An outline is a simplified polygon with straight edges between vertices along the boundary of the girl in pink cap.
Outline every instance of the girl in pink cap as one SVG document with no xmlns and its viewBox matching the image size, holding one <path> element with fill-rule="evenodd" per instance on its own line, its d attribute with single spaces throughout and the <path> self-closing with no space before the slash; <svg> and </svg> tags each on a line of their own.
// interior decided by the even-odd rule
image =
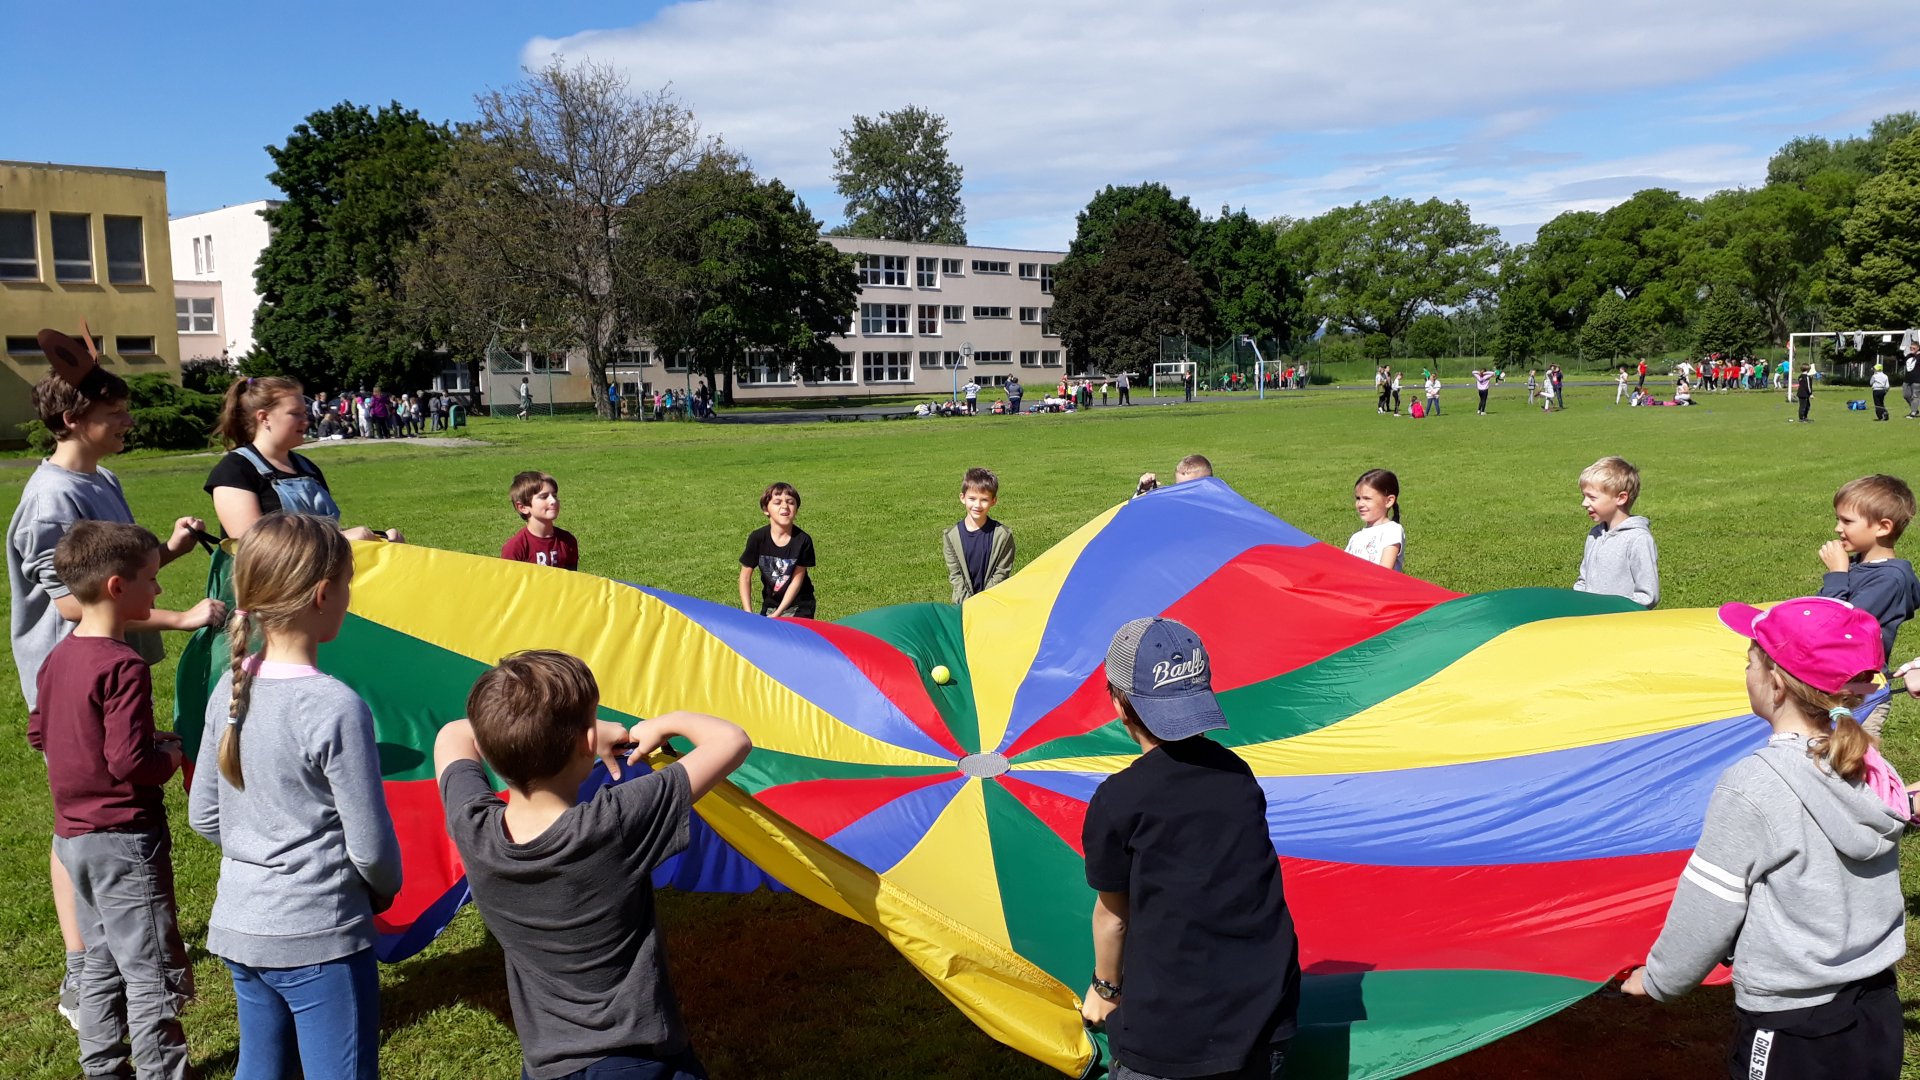
<svg viewBox="0 0 1920 1080">
<path fill-rule="evenodd" d="M 1701 837 L 1681 876 L 1665 925 L 1648 958 L 1623 983 L 1624 992 L 1668 1001 L 1700 983 L 1718 963 L 1731 955 L 1737 1019 L 1728 1075 L 1742 1079 L 1844 1076 L 1861 1080 L 1897 1080 L 1902 1062 L 1902 1014 L 1893 967 L 1905 952 L 1904 903 L 1899 880 L 1898 840 L 1911 814 L 1901 784 L 1854 717 L 1885 661 L 1875 617 L 1839 600 L 1801 597 L 1763 611 L 1741 603 L 1724 605 L 1719 618 L 1751 640 L 1745 681 L 1752 709 L 1773 731 L 1766 745 L 1724 771 L 1711 796 Z"/>
</svg>

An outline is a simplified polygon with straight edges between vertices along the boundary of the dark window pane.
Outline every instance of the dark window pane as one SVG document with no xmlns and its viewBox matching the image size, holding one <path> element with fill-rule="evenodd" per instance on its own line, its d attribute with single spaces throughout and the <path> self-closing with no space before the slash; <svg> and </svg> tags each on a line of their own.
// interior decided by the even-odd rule
<svg viewBox="0 0 1920 1080">
<path fill-rule="evenodd" d="M 143 283 L 146 277 L 144 265 L 144 249 L 141 218 L 108 216 L 104 218 L 107 249 L 108 279 L 111 283 Z"/>
<path fill-rule="evenodd" d="M 92 255 L 89 216 L 82 214 L 56 214 L 50 216 L 56 276 L 59 281 L 91 281 L 93 277 Z"/>
<path fill-rule="evenodd" d="M 34 214 L 23 211 L 0 211 L 0 280 L 36 280 L 39 276 L 37 261 L 37 246 L 34 234 Z"/>
</svg>

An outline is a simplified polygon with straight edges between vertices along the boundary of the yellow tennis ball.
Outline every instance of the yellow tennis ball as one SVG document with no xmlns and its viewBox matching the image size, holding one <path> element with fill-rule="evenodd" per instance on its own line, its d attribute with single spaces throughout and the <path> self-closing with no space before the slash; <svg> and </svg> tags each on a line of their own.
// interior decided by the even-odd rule
<svg viewBox="0 0 1920 1080">
<path fill-rule="evenodd" d="M 945 685 L 951 682 L 951 673 L 947 666 L 943 665 L 936 665 L 931 672 L 931 677 L 936 684 Z"/>
</svg>

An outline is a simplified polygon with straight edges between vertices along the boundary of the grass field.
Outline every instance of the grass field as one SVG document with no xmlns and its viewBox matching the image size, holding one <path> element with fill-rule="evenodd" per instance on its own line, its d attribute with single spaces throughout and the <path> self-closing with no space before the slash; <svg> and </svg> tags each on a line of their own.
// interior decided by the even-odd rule
<svg viewBox="0 0 1920 1080">
<path fill-rule="evenodd" d="M 1376 416 L 1365 393 L 1284 394 L 1064 416 L 770 426 L 476 420 L 472 446 L 341 445 L 315 451 L 352 523 L 404 528 L 415 543 L 489 554 L 518 526 L 504 495 L 512 472 L 538 467 L 561 478 L 565 525 L 581 538 L 584 570 L 724 602 L 735 599 L 736 557 L 765 483 L 787 479 L 804 494 L 800 523 L 816 538 L 821 618 L 948 595 L 936 537 L 960 515 L 956 487 L 966 465 L 990 465 L 1003 478 L 998 516 L 1013 526 L 1028 559 L 1129 494 L 1143 469 L 1169 474 L 1181 454 L 1202 451 L 1244 496 L 1335 545 L 1355 529 L 1350 483 L 1366 467 L 1389 466 L 1402 477 L 1408 572 L 1460 591 L 1570 584 L 1586 530 L 1574 477 L 1598 455 L 1621 452 L 1639 465 L 1662 558 L 1663 607 L 1693 607 L 1811 593 L 1820 579 L 1816 547 L 1831 534 L 1830 493 L 1849 477 L 1878 470 L 1912 473 L 1920 424 L 1879 426 L 1841 409 L 1842 393 L 1818 396 L 1813 426 L 1792 426 L 1777 394 L 1707 395 L 1697 409 L 1614 409 L 1602 390 L 1574 391 L 1570 410 L 1549 416 L 1523 407 L 1524 389 L 1510 378 L 1485 418 L 1473 414 L 1471 393 L 1450 389 L 1446 416 L 1422 422 Z M 701 1052 L 717 1077 L 1040 1077 L 1053 1075 L 979 1034 L 870 931 L 787 896 L 712 897 L 666 894 L 661 907 L 677 983 Z M 61 951 L 44 880 L 50 817 L 43 772 L 25 743 L 16 678 L 0 677 L 0 715 L 13 718 L 0 742 L 0 869 L 0 943 L 11 977 L 0 983 L 0 1077 L 72 1077 L 75 1040 L 53 1008 Z M 1717 1074 L 1730 1024 L 1730 995 L 1703 991 L 1677 1006 L 1599 998 L 1423 1075 L 1443 1078 L 1672 1076 Z M 518 1076 L 498 951 L 469 911 L 425 954 L 383 972 L 384 1074 L 392 1078 Z M 142 455 L 116 463 L 137 515 L 158 530 L 183 513 L 212 514 L 202 487 L 211 457 Z M 232 996 L 223 966 L 195 946 L 200 1001 L 186 1015 L 195 1061 L 214 1079 L 231 1075 L 237 1048 Z M 217 871 L 217 852 L 189 832 L 176 786 L 171 797 L 183 928 L 190 943 L 202 942 Z M 1920 709 L 1903 697 L 1889 726 L 1888 753 L 1909 775 L 1920 774 Z M 202 585 L 203 559 L 190 555 L 162 575 L 172 607 L 189 604 Z M 1920 1010 L 1909 1004 L 1907 1080 L 1920 1079 Z M 28 470 L 0 468 L 0 501 L 11 506 Z M 155 672 L 163 721 L 171 700 L 172 663 Z M 1920 992 L 1920 961 L 1902 963 L 1904 1000 Z M 1908 628 L 1900 656 L 1920 654 L 1920 632 Z M 1920 872 L 1907 868 L 1907 896 L 1920 895 Z M 1568 658 L 1568 675 L 1599 658 Z"/>
</svg>

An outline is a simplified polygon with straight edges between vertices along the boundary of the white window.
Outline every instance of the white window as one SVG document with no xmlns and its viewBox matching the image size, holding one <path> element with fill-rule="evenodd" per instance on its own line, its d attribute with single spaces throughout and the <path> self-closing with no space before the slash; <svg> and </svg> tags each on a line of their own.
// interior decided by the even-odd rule
<svg viewBox="0 0 1920 1080">
<path fill-rule="evenodd" d="M 1039 275 L 1039 264 L 1033 263 L 1019 263 L 1019 278 L 1027 280 L 1036 280 Z"/>
<path fill-rule="evenodd" d="M 1039 322 L 1039 313 L 1040 309 L 1036 307 L 1023 307 L 1019 309 L 1020 313 L 1020 321 L 1023 323 L 1035 323 Z"/>
<path fill-rule="evenodd" d="M 682 349 L 670 357 L 664 358 L 664 369 L 668 372 L 683 373 L 689 371 L 693 358 L 693 349 Z"/>
<path fill-rule="evenodd" d="M 151 336 L 115 336 L 115 353 L 122 355 L 151 355 L 155 353 L 155 338 Z"/>
<path fill-rule="evenodd" d="M 866 255 L 860 259 L 860 281 L 864 285 L 907 287 L 907 257 L 891 255 Z"/>
<path fill-rule="evenodd" d="M 0 280 L 38 280 L 40 276 L 37 254 L 37 242 L 34 213 L 27 211 L 0 211 Z"/>
<path fill-rule="evenodd" d="M 940 259 L 942 276 L 964 276 L 963 260 L 955 258 L 956 259 Z"/>
<path fill-rule="evenodd" d="M 942 361 L 943 352 L 939 351 L 920 351 L 919 356 L 919 367 L 926 369 L 939 369 L 943 366 Z"/>
<path fill-rule="evenodd" d="M 104 220 L 108 270 L 108 281 L 113 284 L 143 284 L 146 280 L 144 256 L 143 219 L 136 216 L 106 216 Z"/>
<path fill-rule="evenodd" d="M 1047 367 L 1061 367 L 1061 352 L 1058 350 L 1043 350 L 1041 354 L 1042 362 L 1042 366 Z"/>
<path fill-rule="evenodd" d="M 615 367 L 641 367 L 650 366 L 652 361 L 651 349 L 632 346 L 623 346 L 616 349 L 611 359 L 611 365 Z"/>
<path fill-rule="evenodd" d="M 1020 353 L 1020 365 L 1024 367 L 1040 367 L 1040 353 L 1036 350 L 1022 350 Z"/>
<path fill-rule="evenodd" d="M 999 351 L 975 351 L 972 358 L 976 364 L 1007 364 L 1012 362 L 1012 352 L 1004 350 Z"/>
<path fill-rule="evenodd" d="M 917 333 L 924 336 L 939 336 L 941 332 L 940 315 L 940 305 L 919 305 L 917 309 Z"/>
<path fill-rule="evenodd" d="M 1040 309 L 1040 316 L 1041 332 L 1043 336 L 1054 337 L 1058 336 L 1051 323 L 1051 306 Z"/>
<path fill-rule="evenodd" d="M 854 382 L 853 369 L 853 356 L 849 353 L 840 353 L 840 363 L 825 369 L 804 381 L 814 384 L 835 384 L 850 383 Z"/>
<path fill-rule="evenodd" d="M 973 272 L 987 274 L 1007 274 L 1010 268 L 1008 262 L 1004 261 L 973 260 L 971 264 Z"/>
<path fill-rule="evenodd" d="M 214 238 L 209 234 L 205 239 L 206 272 L 210 274 L 216 272 L 214 253 Z"/>
<path fill-rule="evenodd" d="M 915 259 L 916 269 L 916 283 L 920 288 L 929 289 L 939 289 L 939 271 L 941 259 L 926 257 L 919 257 Z"/>
<path fill-rule="evenodd" d="M 50 215 L 56 281 L 64 282 L 92 282 L 94 277 L 89 215 L 54 213 Z"/>
<path fill-rule="evenodd" d="M 971 315 L 976 319 L 1008 319 L 1011 314 L 1011 308 L 1002 306 L 973 306 Z"/>
<path fill-rule="evenodd" d="M 747 387 L 789 385 L 793 382 L 793 372 L 791 366 L 780 361 L 772 350 L 749 350 L 746 354 L 746 362 L 740 384 Z"/>
<path fill-rule="evenodd" d="M 194 274 L 200 275 L 205 273 L 205 267 L 202 238 L 196 236 L 192 241 L 194 268 Z"/>
<path fill-rule="evenodd" d="M 966 318 L 966 308 L 962 305 L 946 305 L 941 308 L 942 320 L 946 322 L 964 322 Z"/>
<path fill-rule="evenodd" d="M 912 353 L 904 351 L 862 352 L 862 380 L 867 383 L 908 383 L 912 381 Z"/>
<path fill-rule="evenodd" d="M 176 297 L 177 333 L 215 333 L 214 299 L 210 297 Z"/>
<path fill-rule="evenodd" d="M 569 369 L 569 352 L 562 350 L 535 352 L 530 357 L 530 370 L 537 373 L 567 373 Z"/>
<path fill-rule="evenodd" d="M 910 333 L 909 324 L 911 305 L 901 304 L 861 304 L 861 334 L 872 336 L 903 336 Z"/>
<path fill-rule="evenodd" d="M 1051 295 L 1053 291 L 1053 278 L 1054 264 L 1042 264 L 1040 268 L 1040 285 L 1042 293 Z"/>
</svg>

